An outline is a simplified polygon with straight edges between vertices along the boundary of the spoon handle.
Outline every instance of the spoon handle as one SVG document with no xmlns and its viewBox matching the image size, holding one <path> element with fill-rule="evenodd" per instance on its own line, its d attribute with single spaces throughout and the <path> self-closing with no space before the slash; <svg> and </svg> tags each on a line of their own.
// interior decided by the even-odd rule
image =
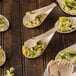
<svg viewBox="0 0 76 76">
<path fill-rule="evenodd" d="M 34 12 L 38 12 L 44 10 L 53 8 L 57 6 L 57 4 L 55 3 L 53 3 L 49 5 L 41 8 L 33 11 Z"/>
<path fill-rule="evenodd" d="M 34 38 L 38 39 L 36 40 L 38 41 L 43 39 L 55 32 L 57 31 L 57 27 L 56 26 L 46 32 Z"/>
<path fill-rule="evenodd" d="M 40 9 L 36 12 L 35 16 L 36 16 L 49 10 L 51 11 L 53 8 L 57 6 L 57 4 L 55 3 L 53 3 Z M 38 13 L 38 11 L 39 11 L 39 12 Z"/>
</svg>

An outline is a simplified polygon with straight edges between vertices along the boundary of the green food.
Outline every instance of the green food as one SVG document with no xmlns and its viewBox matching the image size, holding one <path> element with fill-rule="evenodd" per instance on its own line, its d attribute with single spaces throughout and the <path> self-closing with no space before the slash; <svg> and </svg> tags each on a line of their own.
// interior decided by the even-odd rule
<svg viewBox="0 0 76 76">
<path fill-rule="evenodd" d="M 3 63 L 4 65 L 5 60 L 3 50 L 0 45 L 0 67 Z"/>
<path fill-rule="evenodd" d="M 7 29 L 8 27 L 7 22 L 4 17 L 0 15 L 0 31 L 3 31 Z"/>
<path fill-rule="evenodd" d="M 4 76 L 15 76 L 14 71 L 15 70 L 14 67 L 10 67 L 10 69 L 8 70 L 6 70 L 6 72 Z"/>
<path fill-rule="evenodd" d="M 76 21 L 74 21 L 71 19 L 67 17 L 59 17 L 58 24 L 57 24 L 59 29 L 57 30 L 60 32 L 68 32 L 74 29 L 76 29 Z"/>
<path fill-rule="evenodd" d="M 75 4 L 74 0 L 65 0 L 66 5 L 70 8 L 72 9 L 73 8 Z"/>
<path fill-rule="evenodd" d="M 55 59 L 55 60 L 59 62 L 63 60 L 65 60 L 69 61 L 74 64 L 76 64 L 76 51 L 70 48 L 67 49 L 62 51 L 58 53 L 58 54 Z"/>
<path fill-rule="evenodd" d="M 42 53 L 46 46 L 46 43 L 42 41 L 38 41 L 36 46 L 35 46 L 31 48 L 29 48 L 24 45 L 22 47 L 22 52 L 24 56 L 31 58 L 33 58 L 38 56 Z"/>
<path fill-rule="evenodd" d="M 5 22 L 3 18 L 4 17 L 0 17 L 0 24 L 4 24 Z"/>
<path fill-rule="evenodd" d="M 66 10 L 64 11 L 72 15 L 76 15 L 76 1 L 74 0 L 63 0 L 60 4 L 61 8 L 62 6 L 62 9 Z"/>
<path fill-rule="evenodd" d="M 45 17 L 47 15 L 45 14 L 41 14 L 37 16 L 36 15 L 35 20 L 31 21 L 26 21 L 25 20 L 24 25 L 33 27 L 39 25 Z M 35 12 L 26 12 L 26 15 L 35 14 Z"/>
</svg>

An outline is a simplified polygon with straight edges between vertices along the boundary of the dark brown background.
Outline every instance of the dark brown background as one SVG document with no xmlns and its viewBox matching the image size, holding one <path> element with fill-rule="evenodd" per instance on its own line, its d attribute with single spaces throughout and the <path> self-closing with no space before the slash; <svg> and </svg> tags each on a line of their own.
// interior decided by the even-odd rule
<svg viewBox="0 0 76 76">
<path fill-rule="evenodd" d="M 27 59 L 22 55 L 21 48 L 25 40 L 26 40 L 32 37 L 32 36 L 36 36 L 43 33 L 44 32 L 45 32 L 53 27 L 55 22 L 56 22 L 56 20 L 61 16 L 65 16 L 63 15 L 70 16 L 66 14 L 58 7 L 60 6 L 58 6 L 52 11 L 44 22 L 40 27 L 33 29 L 28 29 L 23 26 L 22 21 L 24 15 L 26 11 L 30 11 L 44 6 L 48 5 L 53 2 L 57 2 L 54 0 L 0 0 L 0 14 L 1 14 L 7 17 L 10 22 L 10 27 L 6 32 L 0 33 L 0 45 L 2 45 L 6 53 L 7 57 L 6 63 L 1 67 L 0 68 L 0 76 L 5 76 L 3 75 L 5 70 L 12 66 L 15 67 L 15 76 L 43 76 L 44 71 L 48 62 L 52 59 L 54 59 L 57 53 L 62 49 L 64 49 L 64 48 L 73 44 L 76 43 L 76 31 L 69 34 L 60 34 L 56 32 L 53 38 L 49 44 L 49 45 L 44 53 L 44 54 L 39 57 L 35 59 Z"/>
</svg>

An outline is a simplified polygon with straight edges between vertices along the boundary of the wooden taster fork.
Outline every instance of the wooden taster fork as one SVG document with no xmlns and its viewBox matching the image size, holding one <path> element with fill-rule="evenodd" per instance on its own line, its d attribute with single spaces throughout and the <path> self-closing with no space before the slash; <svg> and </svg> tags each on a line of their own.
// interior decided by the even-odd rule
<svg viewBox="0 0 76 76">
<path fill-rule="evenodd" d="M 48 70 L 49 76 L 72 76 L 74 68 L 74 67 L 70 62 L 64 61 L 63 61 L 59 63 L 53 60 L 51 60 L 48 64 L 47 66 Z"/>
</svg>

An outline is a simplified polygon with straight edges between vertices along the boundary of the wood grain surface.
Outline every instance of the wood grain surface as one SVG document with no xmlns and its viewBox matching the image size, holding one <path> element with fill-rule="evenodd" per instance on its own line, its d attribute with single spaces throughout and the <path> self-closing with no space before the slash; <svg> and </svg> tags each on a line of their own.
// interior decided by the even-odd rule
<svg viewBox="0 0 76 76">
<path fill-rule="evenodd" d="M 6 54 L 7 58 L 6 63 L 2 66 L 0 68 L 0 76 L 4 76 L 5 70 L 12 66 L 15 67 L 15 76 L 43 76 L 43 74 L 45 70 L 47 64 L 50 60 L 55 58 L 55 57 L 58 52 L 66 47 L 67 47 L 75 43 L 76 43 L 76 31 L 69 34 L 61 34 L 56 32 L 54 36 L 50 42 L 44 53 L 39 57 L 35 59 L 28 59 L 23 56 L 21 50 L 22 44 L 23 46 L 24 41 L 32 37 L 36 36 L 45 32 L 52 28 L 57 20 L 60 16 L 71 16 L 66 14 L 59 8 L 61 7 L 57 6 L 49 15 L 44 22 L 44 23 L 40 24 L 42 25 L 38 27 L 33 29 L 29 29 L 23 26 L 22 19 L 23 21 L 23 16 L 24 16 L 26 11 L 29 11 L 37 9 L 50 4 L 53 2 L 57 3 L 56 0 L 0 0 L 0 14 L 1 14 L 8 18 L 8 19 L 10 23 L 10 27 L 6 32 L 0 33 L 0 44 L 3 48 Z"/>
</svg>

